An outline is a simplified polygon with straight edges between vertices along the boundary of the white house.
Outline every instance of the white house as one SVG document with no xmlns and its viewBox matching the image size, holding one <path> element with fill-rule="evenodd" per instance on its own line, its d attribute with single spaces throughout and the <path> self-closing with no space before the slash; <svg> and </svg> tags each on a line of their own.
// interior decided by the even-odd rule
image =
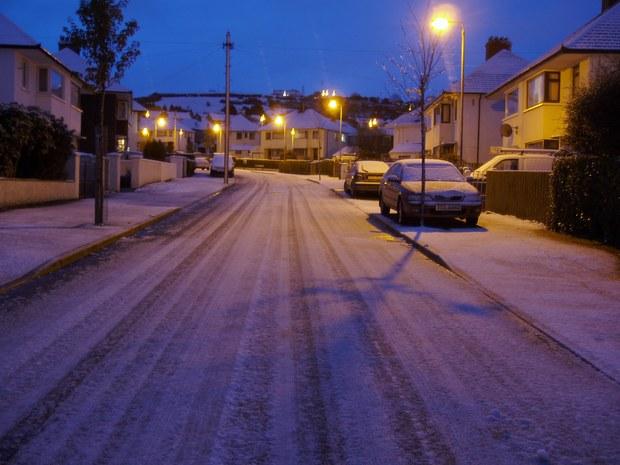
<svg viewBox="0 0 620 465">
<path fill-rule="evenodd" d="M 137 147 L 142 148 L 145 142 L 149 140 L 157 140 L 163 142 L 169 152 L 194 152 L 196 148 L 195 133 L 200 130 L 201 122 L 194 119 L 189 112 L 179 111 L 171 111 L 151 110 L 139 114 L 140 141 Z"/>
<path fill-rule="evenodd" d="M 620 2 L 608 7 L 609 2 L 603 1 L 603 11 L 544 55 L 491 90 L 489 97 L 498 98 L 505 102 L 505 111 L 502 121 L 503 140 L 501 144 L 505 147 L 545 149 L 557 149 L 563 146 L 562 140 L 565 132 L 566 106 L 580 86 L 587 86 L 597 73 L 611 58 L 620 59 Z"/>
<path fill-rule="evenodd" d="M 391 129 L 393 133 L 393 147 L 389 153 L 390 159 L 395 160 L 402 158 L 415 158 L 420 156 L 422 151 L 421 142 L 421 123 L 419 115 L 415 112 L 408 112 L 401 115 L 397 118 L 386 125 L 386 128 Z"/>
<path fill-rule="evenodd" d="M 260 156 L 260 135 L 259 130 L 260 124 L 249 119 L 242 115 L 238 114 L 236 115 L 230 115 L 230 154 L 236 157 L 253 158 Z M 225 136 L 225 116 L 220 114 L 210 114 L 208 118 L 208 130 L 215 146 L 215 152 L 224 152 Z"/>
<path fill-rule="evenodd" d="M 525 60 L 515 55 L 508 49 L 503 49 L 489 56 L 489 43 L 487 43 L 487 60 L 464 79 L 463 131 L 463 164 L 477 166 L 491 159 L 491 147 L 501 145 L 501 135 L 500 131 L 501 121 L 504 116 L 504 101 L 500 98 L 486 98 L 485 95 L 528 64 Z M 445 90 L 430 104 L 425 112 L 427 127 L 425 150 L 432 156 L 458 161 L 460 135 L 461 131 L 458 119 L 459 115 L 458 107 L 460 96 L 460 81 L 452 85 L 449 90 Z M 506 46 L 510 47 L 510 43 L 505 39 Z"/>
<path fill-rule="evenodd" d="M 81 135 L 81 126 L 80 91 L 85 84 L 82 79 L 5 16 L 0 14 L 0 91 L 0 103 L 7 103 L 15 102 L 27 106 L 36 106 L 63 120 L 70 130 L 74 130 L 77 138 Z"/>
<path fill-rule="evenodd" d="M 282 116 L 282 124 L 277 124 L 276 119 L 260 128 L 260 149 L 263 157 L 270 159 L 282 159 L 286 153 L 286 158 L 302 160 L 315 160 L 329 158 L 346 144 L 339 139 L 340 130 L 339 122 L 335 122 L 312 109 L 302 111 L 292 111 Z M 343 134 L 350 132 L 350 127 L 343 125 Z"/>
</svg>

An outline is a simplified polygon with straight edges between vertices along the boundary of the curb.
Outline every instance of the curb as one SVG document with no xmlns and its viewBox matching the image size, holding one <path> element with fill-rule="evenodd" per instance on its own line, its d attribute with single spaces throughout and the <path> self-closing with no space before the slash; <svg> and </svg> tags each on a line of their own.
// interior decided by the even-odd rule
<svg viewBox="0 0 620 465">
<path fill-rule="evenodd" d="M 175 207 L 170 210 L 160 214 L 142 223 L 136 225 L 119 233 L 108 236 L 98 241 L 86 245 L 67 253 L 40 266 L 18 278 L 0 285 L 0 294 L 3 294 L 15 288 L 35 279 L 58 270 L 69 265 L 86 256 L 98 251 L 119 240 L 124 237 L 132 235 L 178 212 L 182 207 Z"/>
</svg>

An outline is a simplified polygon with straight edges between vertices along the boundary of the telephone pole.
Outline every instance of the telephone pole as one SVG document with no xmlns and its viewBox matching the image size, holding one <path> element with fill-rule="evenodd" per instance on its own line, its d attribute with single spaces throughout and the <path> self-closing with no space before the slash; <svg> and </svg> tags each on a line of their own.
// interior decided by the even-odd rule
<svg viewBox="0 0 620 465">
<path fill-rule="evenodd" d="M 230 32 L 226 32 L 226 42 L 222 45 L 226 50 L 226 87 L 225 110 L 225 119 L 224 164 L 224 184 L 228 184 L 229 153 L 230 151 L 230 54 L 233 44 L 231 41 L 231 37 Z"/>
</svg>

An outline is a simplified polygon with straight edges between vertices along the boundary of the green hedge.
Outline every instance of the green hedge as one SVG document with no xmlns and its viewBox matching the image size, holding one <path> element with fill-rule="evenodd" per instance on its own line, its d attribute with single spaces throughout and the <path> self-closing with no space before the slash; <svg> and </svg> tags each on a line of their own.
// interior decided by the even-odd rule
<svg viewBox="0 0 620 465">
<path fill-rule="evenodd" d="M 69 130 L 62 119 L 57 119 L 52 115 L 35 107 L 26 107 L 14 103 L 0 105 L 0 176 L 7 177 L 29 178 L 51 180 L 66 179 L 65 168 L 68 159 L 73 151 L 73 132 Z"/>
<path fill-rule="evenodd" d="M 310 162 L 306 160 L 285 160 L 280 162 L 279 171 L 283 173 L 295 174 L 306 175 L 310 174 Z"/>
<path fill-rule="evenodd" d="M 549 224 L 550 229 L 586 238 L 597 240 L 620 248 L 620 159 L 616 157 L 601 157 L 571 156 L 558 158 L 554 164 L 554 168 L 551 180 L 551 189 L 552 203 Z"/>
<path fill-rule="evenodd" d="M 240 168 L 255 169 L 262 169 L 279 170 L 280 166 L 280 160 L 262 159 L 239 158 L 235 158 L 235 165 Z"/>
</svg>

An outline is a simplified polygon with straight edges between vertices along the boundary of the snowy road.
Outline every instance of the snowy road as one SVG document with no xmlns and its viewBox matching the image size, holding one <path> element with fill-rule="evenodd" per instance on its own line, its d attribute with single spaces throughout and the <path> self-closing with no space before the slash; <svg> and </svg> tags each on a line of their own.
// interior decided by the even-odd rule
<svg viewBox="0 0 620 465">
<path fill-rule="evenodd" d="M 320 187 L 299 177 L 240 172 L 236 185 L 215 199 L 196 204 L 168 220 L 79 263 L 0 297 L 0 463 L 23 464 L 454 464 L 620 464 L 620 387 L 403 243 L 378 230 L 362 212 Z"/>
</svg>

